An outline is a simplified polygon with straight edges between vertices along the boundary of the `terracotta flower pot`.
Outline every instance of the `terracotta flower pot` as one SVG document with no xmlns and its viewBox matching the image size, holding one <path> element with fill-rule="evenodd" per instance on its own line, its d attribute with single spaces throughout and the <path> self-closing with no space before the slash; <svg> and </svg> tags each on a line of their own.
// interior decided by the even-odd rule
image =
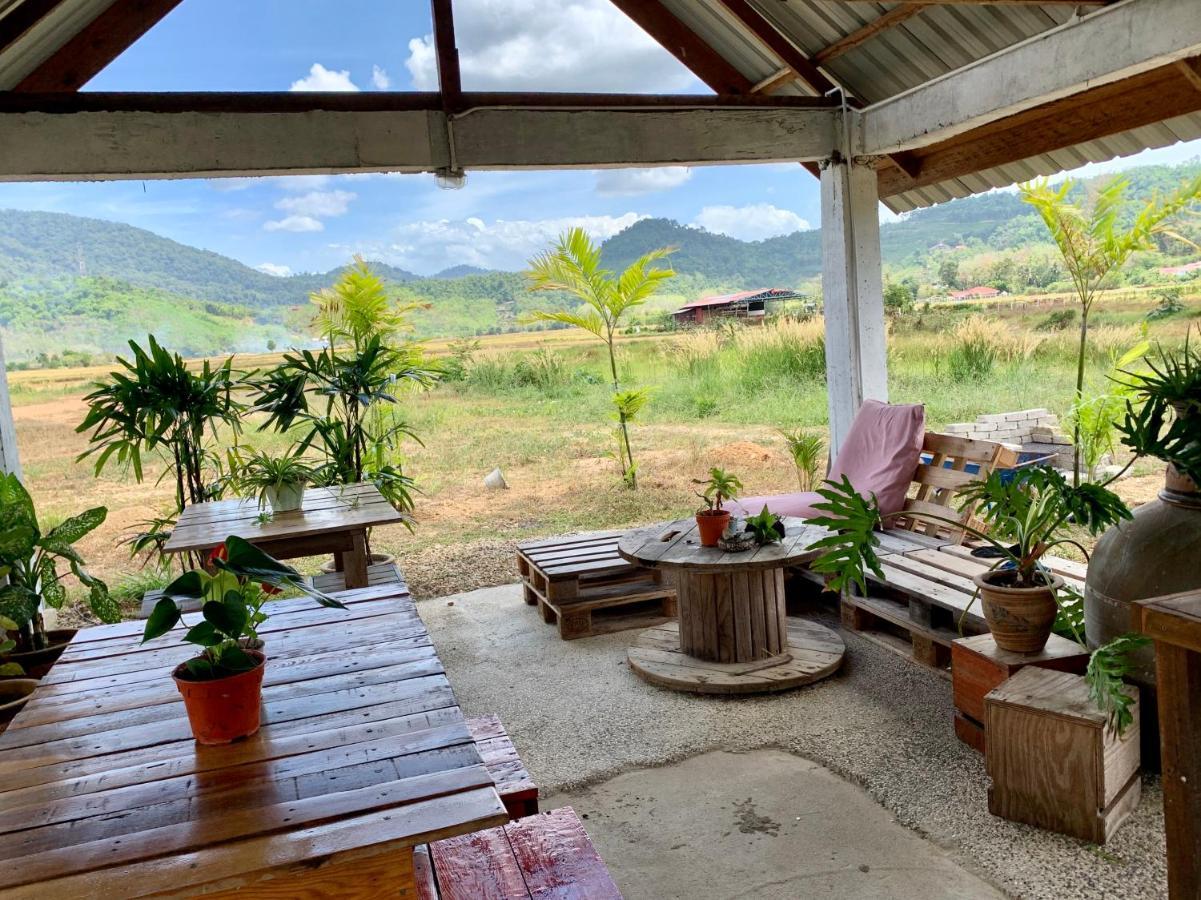
<svg viewBox="0 0 1201 900">
<path fill-rule="evenodd" d="M 715 511 L 705 510 L 696 514 L 696 519 L 700 535 L 701 546 L 708 547 L 716 547 L 719 539 L 727 526 L 731 518 L 731 514 L 725 510 Z"/>
<path fill-rule="evenodd" d="M 39 683 L 36 679 L 24 678 L 0 679 L 0 732 L 4 731 L 10 721 L 16 716 L 31 697 Z"/>
<path fill-rule="evenodd" d="M 192 680 L 186 677 L 186 664 L 181 664 L 173 671 L 173 678 L 183 698 L 193 736 L 201 745 L 223 745 L 253 734 L 260 728 L 261 690 L 266 658 L 262 652 L 249 649 L 248 654 L 259 662 L 253 669 L 215 680 Z"/>
<path fill-rule="evenodd" d="M 1049 639 L 1057 614 L 1056 593 L 1064 584 L 1058 576 L 1051 576 L 1053 585 L 1037 587 L 1015 587 L 1004 584 L 1005 580 L 1013 578 L 1013 570 L 994 570 L 975 577 L 974 581 L 979 589 L 985 619 L 996 644 L 1002 649 L 1020 653 L 1036 653 L 1042 650 Z"/>
<path fill-rule="evenodd" d="M 15 651 L 0 655 L 0 662 L 12 662 L 20 664 L 28 678 L 44 678 L 76 633 L 76 629 L 59 629 L 46 631 L 48 646 L 42 649 L 27 651 Z"/>
</svg>

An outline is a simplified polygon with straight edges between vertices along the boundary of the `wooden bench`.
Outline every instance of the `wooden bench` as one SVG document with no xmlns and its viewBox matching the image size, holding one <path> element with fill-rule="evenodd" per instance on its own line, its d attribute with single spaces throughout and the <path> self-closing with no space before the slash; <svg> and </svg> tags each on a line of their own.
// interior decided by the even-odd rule
<svg viewBox="0 0 1201 900">
<path fill-rule="evenodd" d="M 553 897 L 586 900 L 621 900 L 621 894 L 572 807 L 564 807 L 472 834 L 444 839 L 417 848 L 414 855 L 418 900 L 531 900 Z"/>
<path fill-rule="evenodd" d="M 466 723 L 480 755 L 511 818 L 517 819 L 538 813 L 538 788 L 526 770 L 511 740 L 497 716 L 489 715 L 467 719 Z"/>
<path fill-rule="evenodd" d="M 663 581 L 662 573 L 637 566 L 618 556 L 617 545 L 621 531 L 586 535 L 574 535 L 545 540 L 526 541 L 518 545 L 517 563 L 522 580 L 525 603 L 539 606 L 544 622 L 558 624 L 560 637 L 567 640 L 628 629 L 654 627 L 676 616 L 676 590 Z"/>
</svg>

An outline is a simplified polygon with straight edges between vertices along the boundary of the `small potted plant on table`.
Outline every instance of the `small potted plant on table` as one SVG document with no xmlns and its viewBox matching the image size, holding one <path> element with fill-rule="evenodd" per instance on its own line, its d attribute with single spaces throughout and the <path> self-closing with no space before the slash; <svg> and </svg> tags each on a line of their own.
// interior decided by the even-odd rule
<svg viewBox="0 0 1201 900">
<path fill-rule="evenodd" d="M 302 591 L 326 607 L 345 608 L 343 604 L 306 584 L 299 572 L 265 554 L 241 538 L 230 536 L 211 560 L 215 571 L 191 570 L 167 586 L 147 621 L 142 643 L 164 635 L 183 619 L 177 601 L 202 600 L 201 620 L 189 628 L 182 639 L 203 649 L 198 655 L 178 665 L 172 675 L 184 701 L 193 734 L 198 743 L 209 745 L 226 744 L 255 733 L 260 725 L 261 688 L 266 657 L 257 631 L 269 616 L 262 606 L 270 596 L 288 587 Z"/>
<path fill-rule="evenodd" d="M 1033 467 L 1010 472 L 994 471 L 983 480 L 969 484 L 960 492 L 964 506 L 975 505 L 988 531 L 945 517 L 911 511 L 897 514 L 958 528 L 989 545 L 987 554 L 996 560 L 989 570 L 974 579 L 981 598 L 985 619 L 999 648 L 1032 654 L 1042 649 L 1051 634 L 1058 612 L 1064 582 L 1042 565 L 1042 558 L 1057 546 L 1072 545 L 1088 554 L 1068 530 L 1073 523 L 1096 535 L 1118 521 L 1130 518 L 1131 512 L 1117 496 L 1102 486 L 1086 483 L 1074 487 L 1055 469 Z M 873 548 L 876 543 L 874 532 L 884 524 L 874 496 L 867 500 L 858 494 L 844 475 L 841 483 L 829 482 L 817 491 L 826 501 L 815 507 L 829 514 L 811 521 L 837 532 L 815 543 L 827 551 L 811 565 L 815 571 L 831 575 L 831 588 L 837 591 L 854 584 L 865 590 L 866 569 L 885 580 Z"/>
<path fill-rule="evenodd" d="M 706 507 L 696 512 L 696 519 L 700 536 L 701 545 L 705 547 L 716 547 L 731 518 L 730 512 L 723 508 L 723 501 L 736 499 L 736 493 L 742 489 L 742 484 L 738 478 L 717 467 L 712 467 L 707 480 L 695 479 L 692 483 L 705 486 L 697 495 L 706 503 Z"/>
<path fill-rule="evenodd" d="M 275 457 L 260 451 L 254 451 L 247 457 L 236 456 L 232 461 L 234 472 L 233 481 L 239 490 L 250 493 L 258 499 L 260 508 L 269 506 L 273 514 L 291 512 L 301 509 L 306 485 L 315 479 L 315 470 L 302 456 L 302 451 L 294 447 L 282 456 Z"/>
<path fill-rule="evenodd" d="M 14 474 L 0 476 L 0 579 L 8 580 L 0 589 L 0 615 L 4 620 L 0 634 L 0 665 L 12 666 L 6 672 L 40 677 L 46 673 L 74 635 L 74 630 L 47 630 L 42 615 L 43 604 L 57 611 L 68 598 L 58 567 L 64 563 L 89 593 L 89 604 L 93 613 L 104 623 L 120 621 L 120 612 L 103 582 L 87 573 L 83 559 L 73 545 L 105 521 L 107 508 L 97 507 L 65 520 L 47 532 L 42 530 L 30 495 Z"/>
</svg>

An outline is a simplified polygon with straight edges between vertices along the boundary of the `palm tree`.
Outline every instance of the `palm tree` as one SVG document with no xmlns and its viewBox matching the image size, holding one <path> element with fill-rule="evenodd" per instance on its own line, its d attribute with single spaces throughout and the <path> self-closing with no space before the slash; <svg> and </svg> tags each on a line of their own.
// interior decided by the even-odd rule
<svg viewBox="0 0 1201 900">
<path fill-rule="evenodd" d="M 673 252 L 675 248 L 661 248 L 643 255 L 618 276 L 601 267 L 601 250 L 582 228 L 573 228 L 560 235 L 553 248 L 531 259 L 526 274 L 531 291 L 560 291 L 569 293 L 584 303 L 575 311 L 539 311 L 532 314 L 533 320 L 557 322 L 581 328 L 601 339 L 607 346 L 619 439 L 619 461 L 626 484 L 632 489 L 636 488 L 636 469 L 630 445 L 628 423 L 646 401 L 646 392 L 621 392 L 615 344 L 615 337 L 623 315 L 629 310 L 644 303 L 664 282 L 676 274 L 669 268 L 659 268 L 653 265 Z"/>
<path fill-rule="evenodd" d="M 1081 313 L 1075 403 L 1079 407 L 1083 399 L 1089 314 L 1099 291 L 1104 287 L 1109 276 L 1120 270 L 1135 252 L 1154 248 L 1153 237 L 1162 234 L 1197 246 L 1169 227 L 1170 220 L 1185 211 L 1201 198 L 1201 179 L 1199 175 L 1165 198 L 1154 197 L 1136 214 L 1128 227 L 1119 225 L 1129 204 L 1127 193 L 1130 184 L 1127 178 L 1116 178 L 1104 186 L 1087 209 L 1068 199 L 1077 183 L 1067 178 L 1056 188 L 1043 179 L 1020 186 L 1023 200 L 1033 206 L 1040 215 L 1061 252 L 1079 302 Z M 1074 485 L 1079 485 L 1081 469 L 1080 439 L 1081 427 L 1077 417 L 1074 433 Z"/>
</svg>

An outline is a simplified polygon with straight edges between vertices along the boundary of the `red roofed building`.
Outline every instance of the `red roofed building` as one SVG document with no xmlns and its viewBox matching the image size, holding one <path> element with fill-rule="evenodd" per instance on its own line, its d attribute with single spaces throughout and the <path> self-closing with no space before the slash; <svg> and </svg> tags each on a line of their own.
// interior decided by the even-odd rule
<svg viewBox="0 0 1201 900">
<path fill-rule="evenodd" d="M 967 289 L 950 293 L 950 300 L 956 300 L 988 299 L 1000 296 L 1003 292 L 995 288 L 986 286 L 978 286 Z"/>
<path fill-rule="evenodd" d="M 765 315 L 767 303 L 800 298 L 804 295 L 785 289 L 760 289 L 704 298 L 689 303 L 673 313 L 676 323 L 683 325 L 700 325 L 715 317 L 761 318 Z"/>
<path fill-rule="evenodd" d="M 1161 276 L 1176 277 L 1178 278 L 1187 277 L 1201 270 L 1201 261 L 1196 261 L 1182 265 L 1161 268 L 1157 271 Z"/>
</svg>

